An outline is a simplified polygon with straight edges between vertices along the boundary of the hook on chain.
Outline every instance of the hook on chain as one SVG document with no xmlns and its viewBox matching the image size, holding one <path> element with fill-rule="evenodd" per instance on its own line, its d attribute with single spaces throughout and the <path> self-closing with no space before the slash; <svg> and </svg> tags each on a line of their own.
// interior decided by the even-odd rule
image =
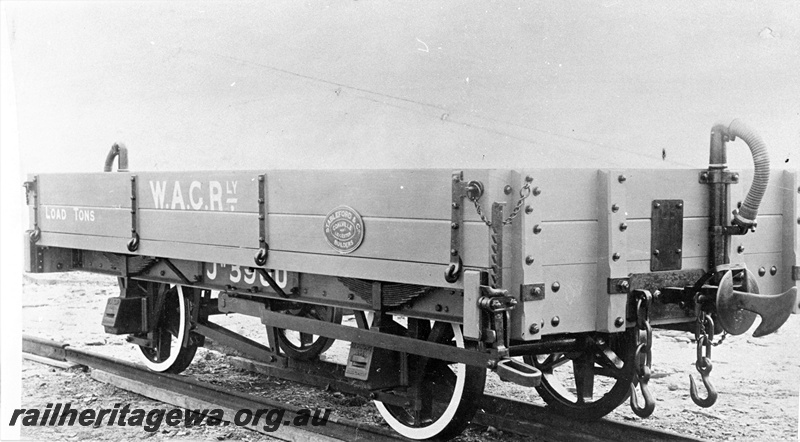
<svg viewBox="0 0 800 442">
<path fill-rule="evenodd" d="M 644 290 L 636 290 L 634 294 L 636 301 L 636 325 L 634 330 L 636 346 L 633 361 L 635 366 L 630 388 L 630 405 L 633 412 L 641 418 L 647 418 L 653 413 L 656 403 L 654 397 L 647 386 L 651 375 L 652 353 L 652 328 L 649 322 L 649 311 L 653 298 L 651 292 Z M 639 405 L 636 389 L 638 384 L 645 402 L 643 406 Z"/>
<path fill-rule="evenodd" d="M 646 418 L 652 415 L 656 405 L 655 400 L 648 387 L 647 383 L 642 383 L 638 382 L 638 375 L 635 375 L 630 388 L 630 405 L 633 413 L 642 418 Z M 637 383 L 640 385 L 642 396 L 644 399 L 644 406 L 640 407 L 637 397 L 636 388 Z"/>
<path fill-rule="evenodd" d="M 710 353 L 711 343 L 706 336 L 701 336 L 698 340 L 698 355 L 702 355 L 702 350 L 705 348 L 707 352 L 705 356 L 699 356 L 695 365 L 701 376 L 703 384 L 708 394 L 706 398 L 701 398 L 699 394 L 697 386 L 692 375 L 689 375 L 690 385 L 690 395 L 694 403 L 701 407 L 706 408 L 713 406 L 717 399 L 718 394 L 710 379 L 710 373 L 713 367 L 710 357 Z"/>
<path fill-rule="evenodd" d="M 712 364 L 707 358 L 703 358 L 704 363 L 707 363 L 707 370 L 701 369 L 698 365 L 698 371 L 700 371 L 702 381 L 708 393 L 707 397 L 704 399 L 699 396 L 698 390 L 696 384 L 692 375 L 689 375 L 690 385 L 690 394 L 694 403 L 701 407 L 706 408 L 713 406 L 717 400 L 718 394 L 715 388 L 711 382 L 709 376 L 711 370 Z"/>
</svg>

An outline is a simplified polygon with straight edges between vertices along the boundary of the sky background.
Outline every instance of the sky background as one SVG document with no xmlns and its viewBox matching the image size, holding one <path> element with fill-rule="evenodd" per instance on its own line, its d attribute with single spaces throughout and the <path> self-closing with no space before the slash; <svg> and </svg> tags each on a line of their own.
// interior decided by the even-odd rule
<svg viewBox="0 0 800 442">
<path fill-rule="evenodd" d="M 30 2 L 6 5 L 15 85 L 22 173 L 101 171 L 105 155 L 115 141 L 127 143 L 132 170 L 319 168 L 673 167 L 706 168 L 710 128 L 717 121 L 740 117 L 760 131 L 769 146 L 774 166 L 797 168 L 800 155 L 800 1 L 633 2 L 608 0 L 600 2 L 399 2 L 384 1 L 260 2 Z M 739 141 L 730 148 L 731 167 L 753 167 L 745 145 Z"/>
</svg>

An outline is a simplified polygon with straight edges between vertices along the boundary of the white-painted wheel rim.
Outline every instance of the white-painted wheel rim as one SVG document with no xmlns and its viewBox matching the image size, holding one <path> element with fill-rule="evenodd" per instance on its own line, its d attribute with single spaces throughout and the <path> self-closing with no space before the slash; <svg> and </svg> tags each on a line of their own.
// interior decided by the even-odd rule
<svg viewBox="0 0 800 442">
<path fill-rule="evenodd" d="M 376 407 L 383 418 L 395 431 L 408 438 L 418 440 L 431 438 L 436 436 L 443 431 L 448 424 L 452 421 L 461 402 L 464 390 L 466 374 L 466 366 L 463 364 L 455 364 L 456 369 L 455 372 L 457 379 L 453 394 L 447 407 L 440 417 L 435 421 L 429 425 L 424 427 L 410 427 L 396 419 L 381 401 L 374 401 Z M 460 326 L 457 324 L 452 324 L 453 331 L 457 346 L 464 349 L 464 341 Z"/>
<path fill-rule="evenodd" d="M 179 285 L 177 289 L 179 304 L 179 315 L 180 323 L 177 337 L 173 337 L 170 347 L 170 355 L 166 360 L 159 362 L 155 362 L 151 360 L 146 356 L 142 347 L 139 347 L 140 353 L 144 363 L 149 369 L 158 372 L 163 372 L 169 369 L 175 362 L 179 356 L 180 352 L 184 350 L 181 345 L 183 341 L 186 330 L 187 314 L 185 302 L 183 294 L 182 287 Z"/>
</svg>

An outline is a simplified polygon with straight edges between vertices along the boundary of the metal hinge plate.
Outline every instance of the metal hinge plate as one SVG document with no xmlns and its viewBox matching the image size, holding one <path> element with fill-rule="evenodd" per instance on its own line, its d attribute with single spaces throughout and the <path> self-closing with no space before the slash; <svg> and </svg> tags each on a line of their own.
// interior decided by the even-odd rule
<svg viewBox="0 0 800 442">
<path fill-rule="evenodd" d="M 651 260 L 650 271 L 680 270 L 682 266 L 683 215 L 684 209 L 683 200 L 653 200 L 651 207 Z"/>
</svg>

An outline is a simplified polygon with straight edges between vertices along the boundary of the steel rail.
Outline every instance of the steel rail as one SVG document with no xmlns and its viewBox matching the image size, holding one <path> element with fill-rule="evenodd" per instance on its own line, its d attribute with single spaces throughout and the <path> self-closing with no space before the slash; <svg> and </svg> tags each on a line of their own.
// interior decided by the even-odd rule
<svg viewBox="0 0 800 442">
<path fill-rule="evenodd" d="M 23 335 L 23 352 L 55 360 L 75 363 L 132 381 L 153 386 L 173 394 L 172 405 L 184 407 L 185 402 L 178 397 L 190 398 L 197 402 L 208 404 L 226 411 L 224 420 L 230 422 L 233 417 L 229 413 L 241 410 L 279 409 L 285 410 L 288 421 L 293 421 L 300 407 L 247 394 L 223 389 L 183 376 L 154 372 L 128 362 L 108 357 L 92 352 L 72 348 L 66 344 Z M 306 440 L 311 441 L 320 439 L 348 441 L 354 440 L 383 442 L 405 440 L 389 430 L 361 423 L 332 415 L 325 425 L 317 426 L 310 425 L 301 427 L 286 425 L 279 427 L 286 433 L 266 433 L 273 437 L 288 440 Z M 302 438 L 301 433 L 316 433 Z M 256 426 L 248 425 L 249 428 L 257 430 Z"/>
<path fill-rule="evenodd" d="M 490 426 L 519 435 L 541 437 L 551 441 L 604 441 L 637 440 L 681 442 L 696 442 L 700 439 L 632 424 L 604 419 L 592 422 L 581 422 L 577 426 L 575 421 L 549 412 L 542 406 L 484 393 L 473 423 Z M 122 376 L 135 378 L 142 382 L 175 391 L 179 394 L 203 399 L 235 409 L 280 408 L 290 411 L 297 407 L 245 394 L 219 389 L 186 377 L 152 372 L 132 364 L 90 352 L 74 349 L 65 344 L 24 335 L 23 340 L 23 352 L 61 361 L 69 361 Z M 309 362 L 290 360 L 287 367 L 236 357 L 229 357 L 229 361 L 235 367 L 315 387 L 328 388 L 345 393 L 365 396 L 369 393 L 356 382 L 343 377 L 344 366 L 323 361 Z M 302 427 L 308 431 L 327 431 L 326 436 L 352 441 L 356 434 L 363 440 L 406 440 L 387 430 L 339 418 L 332 418 L 326 427 Z"/>
<path fill-rule="evenodd" d="M 576 421 L 547 411 L 545 407 L 521 401 L 488 394 L 481 396 L 479 410 L 472 422 L 481 425 L 491 426 L 501 430 L 525 436 L 538 436 L 554 442 L 639 440 L 673 442 L 698 442 L 702 440 L 672 432 L 654 429 L 604 418 L 597 421 L 581 422 L 576 426 Z M 327 388 L 344 393 L 366 396 L 370 393 L 356 381 L 344 377 L 345 366 L 323 361 L 307 362 L 290 359 L 287 367 L 271 364 L 267 364 L 239 357 L 227 357 L 234 367 L 320 388 Z"/>
</svg>

